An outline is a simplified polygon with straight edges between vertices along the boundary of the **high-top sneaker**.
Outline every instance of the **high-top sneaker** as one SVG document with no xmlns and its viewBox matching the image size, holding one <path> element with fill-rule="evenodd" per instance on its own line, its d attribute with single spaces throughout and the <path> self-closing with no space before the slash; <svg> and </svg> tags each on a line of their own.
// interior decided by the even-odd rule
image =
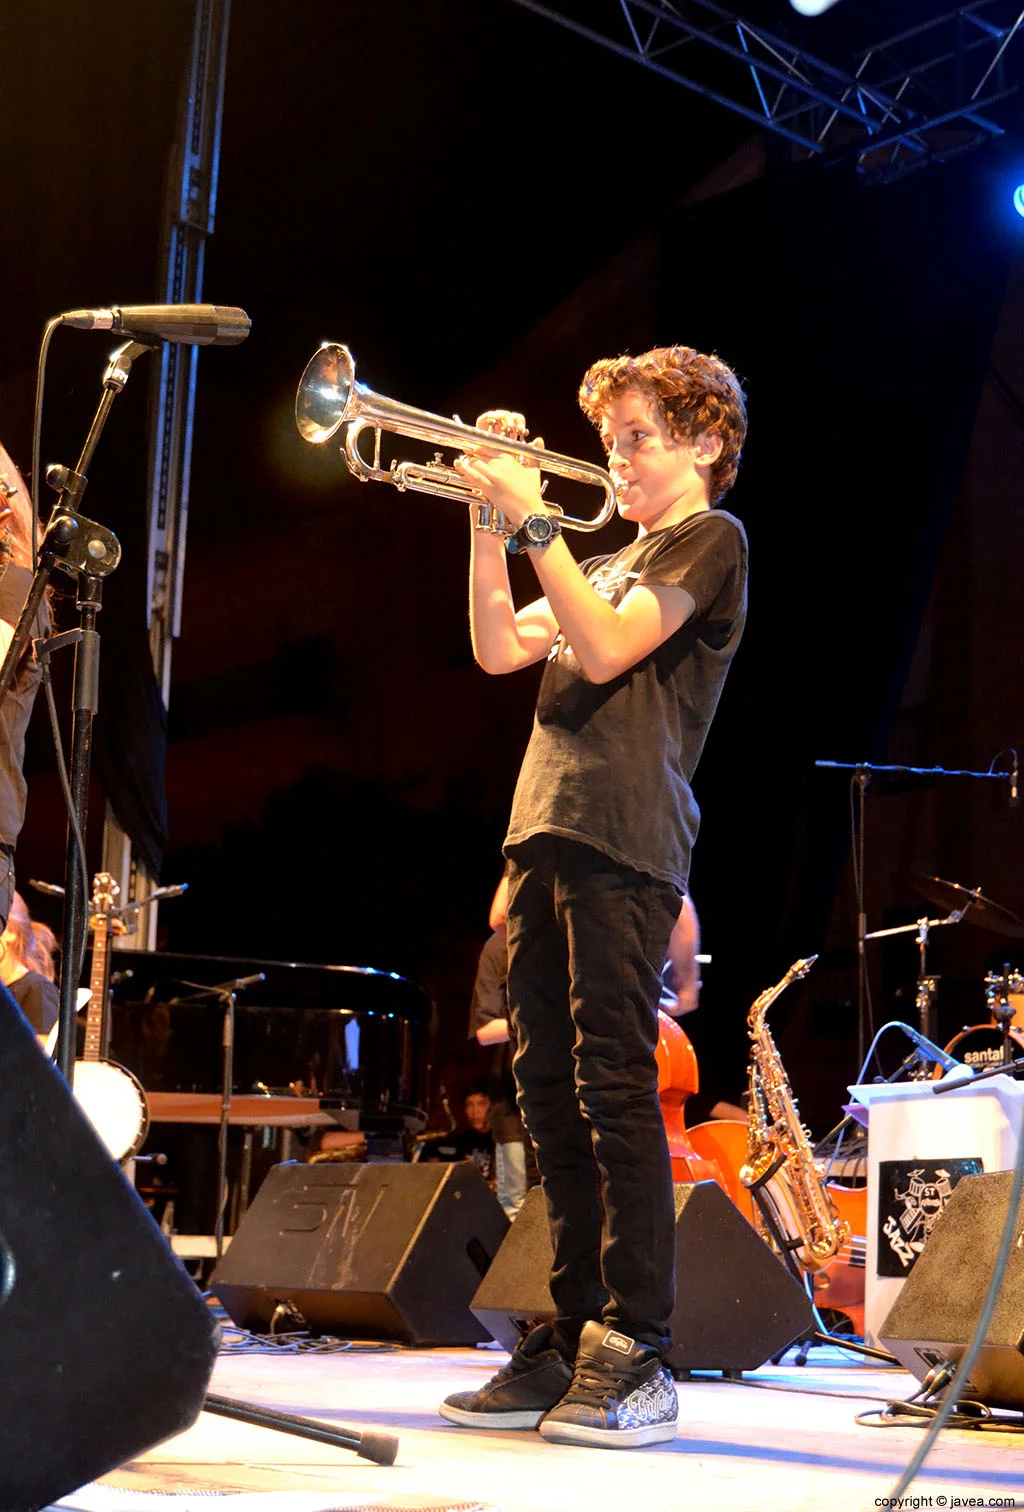
<svg viewBox="0 0 1024 1512">
<path fill-rule="evenodd" d="M 656 1350 L 602 1324 L 590 1321 L 583 1329 L 572 1384 L 557 1406 L 546 1415 L 540 1425 L 541 1436 L 555 1442 L 615 1448 L 636 1447 L 674 1439 L 677 1425 L 677 1400 L 674 1382 Z"/>
<path fill-rule="evenodd" d="M 498 1429 L 532 1429 L 537 1427 L 544 1415 L 562 1399 L 573 1379 L 572 1365 L 557 1346 L 552 1325 L 542 1324 L 534 1327 L 511 1354 L 508 1364 L 475 1392 L 456 1393 L 446 1398 L 438 1409 L 442 1417 L 459 1426 Z"/>
</svg>

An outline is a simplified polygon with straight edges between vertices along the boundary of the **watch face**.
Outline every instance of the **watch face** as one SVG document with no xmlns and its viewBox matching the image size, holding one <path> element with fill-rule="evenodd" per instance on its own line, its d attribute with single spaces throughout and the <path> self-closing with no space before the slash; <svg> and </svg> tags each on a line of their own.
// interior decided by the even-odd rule
<svg viewBox="0 0 1024 1512">
<path fill-rule="evenodd" d="M 553 523 L 547 516 L 535 516 L 528 519 L 524 524 L 524 530 L 531 542 L 538 544 L 545 543 L 550 540 L 554 533 Z"/>
</svg>

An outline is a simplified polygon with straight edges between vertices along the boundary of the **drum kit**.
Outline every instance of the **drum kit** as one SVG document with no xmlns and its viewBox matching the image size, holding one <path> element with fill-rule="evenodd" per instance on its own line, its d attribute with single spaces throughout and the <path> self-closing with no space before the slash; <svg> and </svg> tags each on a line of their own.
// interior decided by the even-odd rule
<svg viewBox="0 0 1024 1512">
<path fill-rule="evenodd" d="M 910 880 L 915 890 L 929 902 L 948 911 L 944 918 L 922 918 L 910 924 L 874 931 L 863 937 L 873 939 L 914 932 L 919 953 L 916 999 L 919 1032 L 931 1041 L 935 1038 L 935 997 L 939 979 L 927 970 L 927 946 L 932 929 L 966 921 L 1005 937 L 1024 940 L 1024 922 L 1006 908 L 984 895 L 978 887 L 973 889 L 933 876 L 914 875 Z M 964 1026 L 944 1048 L 949 1055 L 978 1071 L 1008 1065 L 1024 1055 L 1024 974 L 1005 963 L 1001 973 L 989 972 L 984 979 L 989 1022 Z"/>
</svg>

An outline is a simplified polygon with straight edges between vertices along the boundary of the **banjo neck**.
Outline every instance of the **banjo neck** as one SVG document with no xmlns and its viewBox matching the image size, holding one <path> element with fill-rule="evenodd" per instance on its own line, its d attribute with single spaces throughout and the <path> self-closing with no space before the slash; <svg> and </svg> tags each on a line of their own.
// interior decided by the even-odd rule
<svg viewBox="0 0 1024 1512">
<path fill-rule="evenodd" d="M 114 1160 L 121 1162 L 136 1154 L 145 1137 L 150 1119 L 144 1091 L 132 1073 L 104 1058 L 104 1032 L 108 1008 L 110 935 L 114 932 L 124 932 L 123 918 L 115 905 L 120 886 L 110 874 L 98 873 L 94 879 L 89 922 L 93 937 L 90 973 L 90 995 L 86 1013 L 85 1035 L 82 1058 L 77 1061 L 74 1082 L 74 1097 Z"/>
<path fill-rule="evenodd" d="M 108 998 L 110 973 L 109 944 L 114 925 L 114 901 L 119 890 L 117 882 L 108 874 L 100 873 L 94 878 L 92 903 L 89 922 L 92 933 L 92 946 L 90 976 L 90 997 L 87 1005 L 82 1060 L 95 1061 L 103 1059 L 104 1031 Z"/>
</svg>

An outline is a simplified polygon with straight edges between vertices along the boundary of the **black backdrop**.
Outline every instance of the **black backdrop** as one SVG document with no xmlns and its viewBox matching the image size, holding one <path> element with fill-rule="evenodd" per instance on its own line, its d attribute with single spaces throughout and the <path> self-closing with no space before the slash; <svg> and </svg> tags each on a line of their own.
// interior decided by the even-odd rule
<svg viewBox="0 0 1024 1512">
<path fill-rule="evenodd" d="M 692 883 L 715 961 L 694 1032 L 704 1060 L 743 1064 L 743 1013 L 752 996 L 824 939 L 846 846 L 844 779 L 814 772 L 813 759 L 883 756 L 962 466 L 1014 239 L 1000 212 L 1013 144 L 876 189 L 806 164 L 707 203 L 680 208 L 689 188 L 747 136 L 744 124 L 506 5 L 310 2 L 298 12 L 266 1 L 233 15 L 217 229 L 207 256 L 206 297 L 249 309 L 254 334 L 241 349 L 202 354 L 184 619 L 169 714 L 167 880 L 189 879 L 189 897 L 162 910 L 162 937 L 175 948 L 375 964 L 417 977 L 436 995 L 455 1056 L 518 760 L 527 736 L 536 676 L 491 680 L 472 667 L 464 618 L 465 530 L 456 508 L 349 483 L 334 451 L 303 446 L 290 407 L 301 367 L 321 338 L 349 340 L 363 378 L 381 392 L 443 413 L 517 404 L 558 449 L 594 457 L 594 441 L 571 400 L 581 370 L 600 352 L 680 339 L 718 350 L 748 385 L 752 432 L 732 505 L 747 523 L 753 552 L 750 625 L 697 780 L 704 818 Z M 163 168 L 187 42 L 189 7 L 167 3 L 146 12 L 113 0 L 88 15 L 53 0 L 9 23 L 14 69 L 5 103 L 12 226 L 2 248 L 7 333 L 0 382 L 5 440 L 25 458 L 34 340 L 44 318 L 61 308 L 153 297 Z M 113 768 L 129 746 L 114 712 L 137 713 L 121 668 L 138 602 L 146 395 L 141 365 L 111 422 L 91 477 L 86 510 L 115 526 L 127 550 L 103 611 L 104 735 Z M 72 461 L 96 397 L 103 339 L 66 335 L 54 346 L 46 457 Z M 62 822 L 44 731 L 34 730 L 23 872 L 59 874 Z M 852 1074 L 849 1021 L 836 1077 Z"/>
</svg>

